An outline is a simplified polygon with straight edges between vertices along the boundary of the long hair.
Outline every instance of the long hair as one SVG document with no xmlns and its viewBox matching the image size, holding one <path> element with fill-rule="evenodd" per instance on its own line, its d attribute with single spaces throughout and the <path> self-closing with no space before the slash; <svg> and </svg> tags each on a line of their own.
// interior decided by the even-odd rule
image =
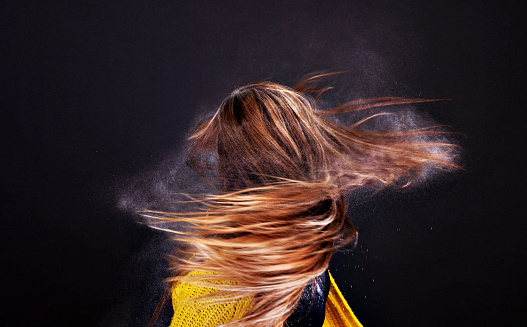
<svg viewBox="0 0 527 327">
<path fill-rule="evenodd" d="M 315 99 L 306 92 L 323 92 L 309 86 L 309 79 L 292 89 L 275 83 L 263 82 L 242 86 L 226 98 L 212 118 L 200 125 L 190 138 L 191 146 L 187 163 L 208 182 L 216 185 L 218 192 L 190 199 L 201 205 L 199 210 L 188 212 L 163 212 L 150 210 L 140 211 L 142 215 L 163 223 L 174 222 L 183 223 L 186 228 L 169 228 L 153 223 L 153 227 L 169 231 L 177 243 L 183 245 L 174 256 L 173 262 L 178 271 L 170 282 L 190 282 L 218 289 L 217 293 L 195 300 L 203 305 L 243 299 L 250 302 L 244 315 L 227 326 L 282 326 L 297 304 L 304 287 L 326 269 L 334 250 L 354 240 L 357 231 L 346 217 L 345 191 L 367 185 L 409 184 L 426 166 L 441 168 L 457 167 L 452 161 L 454 145 L 447 142 L 421 140 L 442 133 L 432 128 L 421 128 L 408 131 L 380 131 L 360 129 L 362 123 L 378 114 L 369 117 L 349 126 L 341 126 L 325 116 L 387 105 L 425 101 L 389 97 L 349 102 L 329 110 L 317 110 Z M 188 271 L 209 272 L 198 277 L 187 276 Z"/>
</svg>

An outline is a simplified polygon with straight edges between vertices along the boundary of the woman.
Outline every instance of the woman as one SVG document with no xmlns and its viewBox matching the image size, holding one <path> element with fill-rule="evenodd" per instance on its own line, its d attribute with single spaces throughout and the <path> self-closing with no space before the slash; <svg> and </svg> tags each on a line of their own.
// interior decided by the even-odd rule
<svg viewBox="0 0 527 327">
<path fill-rule="evenodd" d="M 327 267 L 334 250 L 356 239 L 357 232 L 346 216 L 345 192 L 366 185 L 407 185 L 417 178 L 425 167 L 457 167 L 451 162 L 453 145 L 449 143 L 422 140 L 441 133 L 427 128 L 404 131 L 379 131 L 358 129 L 365 121 L 378 115 L 373 115 L 350 126 L 341 126 L 326 117 L 338 113 L 389 105 L 428 101 L 393 98 L 381 98 L 350 102 L 326 111 L 317 110 L 314 99 L 305 92 L 320 94 L 324 91 L 309 86 L 317 78 L 309 78 L 292 89 L 272 82 L 255 83 L 237 89 L 223 102 L 213 117 L 198 127 L 190 138 L 192 145 L 187 161 L 202 178 L 217 187 L 218 193 L 190 200 L 201 205 L 201 209 L 190 212 L 164 212 L 145 210 L 140 214 L 163 223 L 177 222 L 179 227 L 175 228 L 152 224 L 156 228 L 170 232 L 180 247 L 172 260 L 178 272 L 169 281 L 173 283 L 172 294 L 175 313 L 171 326 L 277 326 L 303 324 L 302 320 L 316 321 L 320 327 L 324 321 L 324 310 L 317 309 L 326 302 L 329 286 Z"/>
</svg>

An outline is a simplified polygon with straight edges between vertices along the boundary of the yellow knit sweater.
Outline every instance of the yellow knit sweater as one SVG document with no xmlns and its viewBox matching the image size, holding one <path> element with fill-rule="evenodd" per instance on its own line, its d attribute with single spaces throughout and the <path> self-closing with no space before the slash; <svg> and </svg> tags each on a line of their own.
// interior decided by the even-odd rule
<svg viewBox="0 0 527 327">
<path fill-rule="evenodd" d="M 241 318 L 251 302 L 251 298 L 242 298 L 232 302 L 223 303 L 204 306 L 199 304 L 184 304 L 183 301 L 194 299 L 200 296 L 213 293 L 218 289 L 197 286 L 192 283 L 177 283 L 172 288 L 172 299 L 174 311 L 174 315 L 171 322 L 170 327 L 215 327 L 233 320 Z M 329 274 L 331 283 L 328 298 L 326 302 L 324 327 L 362 327 L 362 325 L 358 320 L 347 303 L 337 286 L 333 277 Z M 207 273 L 194 271 L 189 273 L 189 276 L 199 276 Z"/>
</svg>

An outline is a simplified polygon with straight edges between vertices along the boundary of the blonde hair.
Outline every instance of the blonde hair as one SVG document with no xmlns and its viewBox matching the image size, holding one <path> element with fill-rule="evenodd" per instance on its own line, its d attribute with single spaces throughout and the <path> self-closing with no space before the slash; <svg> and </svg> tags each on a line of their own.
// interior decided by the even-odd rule
<svg viewBox="0 0 527 327">
<path fill-rule="evenodd" d="M 282 326 L 297 304 L 304 287 L 326 269 L 334 250 L 354 240 L 357 231 L 346 217 L 345 191 L 365 185 L 390 185 L 402 180 L 408 185 L 425 166 L 441 168 L 458 167 L 451 161 L 454 145 L 447 142 L 422 141 L 422 137 L 432 136 L 442 133 L 431 128 L 423 128 L 406 131 L 384 131 L 362 130 L 357 127 L 373 115 L 350 126 L 342 126 L 325 117 L 332 114 L 388 105 L 426 101 L 388 97 L 350 102 L 326 111 L 316 110 L 314 99 L 303 92 L 324 91 L 310 87 L 305 80 L 294 89 L 270 82 L 250 84 L 237 89 L 225 100 L 212 118 L 199 126 L 190 138 L 192 145 L 187 161 L 204 179 L 217 186 L 220 192 L 190 200 L 201 204 L 201 209 L 190 212 L 165 212 L 149 210 L 141 211 L 142 215 L 159 221 L 184 223 L 187 228 L 167 228 L 153 223 L 153 227 L 169 231 L 177 243 L 186 245 L 174 255 L 174 265 L 180 273 L 168 280 L 172 282 L 185 281 L 220 289 L 213 297 L 206 296 L 196 300 L 204 305 L 243 298 L 252 298 L 249 310 L 239 319 L 226 324 L 230 326 Z M 196 277 L 185 276 L 187 271 L 204 271 L 212 273 Z"/>
</svg>

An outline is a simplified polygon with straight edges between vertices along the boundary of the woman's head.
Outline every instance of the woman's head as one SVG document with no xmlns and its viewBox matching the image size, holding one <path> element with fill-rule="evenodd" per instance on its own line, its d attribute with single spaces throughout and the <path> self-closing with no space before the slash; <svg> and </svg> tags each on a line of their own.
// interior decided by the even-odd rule
<svg viewBox="0 0 527 327">
<path fill-rule="evenodd" d="M 312 99 L 289 88 L 275 83 L 263 82 L 245 86 L 236 90 L 224 100 L 214 117 L 198 129 L 191 138 L 196 139 L 197 149 L 206 147 L 217 152 L 218 175 L 224 192 L 254 186 L 259 186 L 271 182 L 277 182 L 276 177 L 303 181 L 316 179 L 321 171 L 325 171 L 324 149 L 321 145 L 324 141 L 319 128 L 319 118 L 315 113 Z"/>
</svg>

